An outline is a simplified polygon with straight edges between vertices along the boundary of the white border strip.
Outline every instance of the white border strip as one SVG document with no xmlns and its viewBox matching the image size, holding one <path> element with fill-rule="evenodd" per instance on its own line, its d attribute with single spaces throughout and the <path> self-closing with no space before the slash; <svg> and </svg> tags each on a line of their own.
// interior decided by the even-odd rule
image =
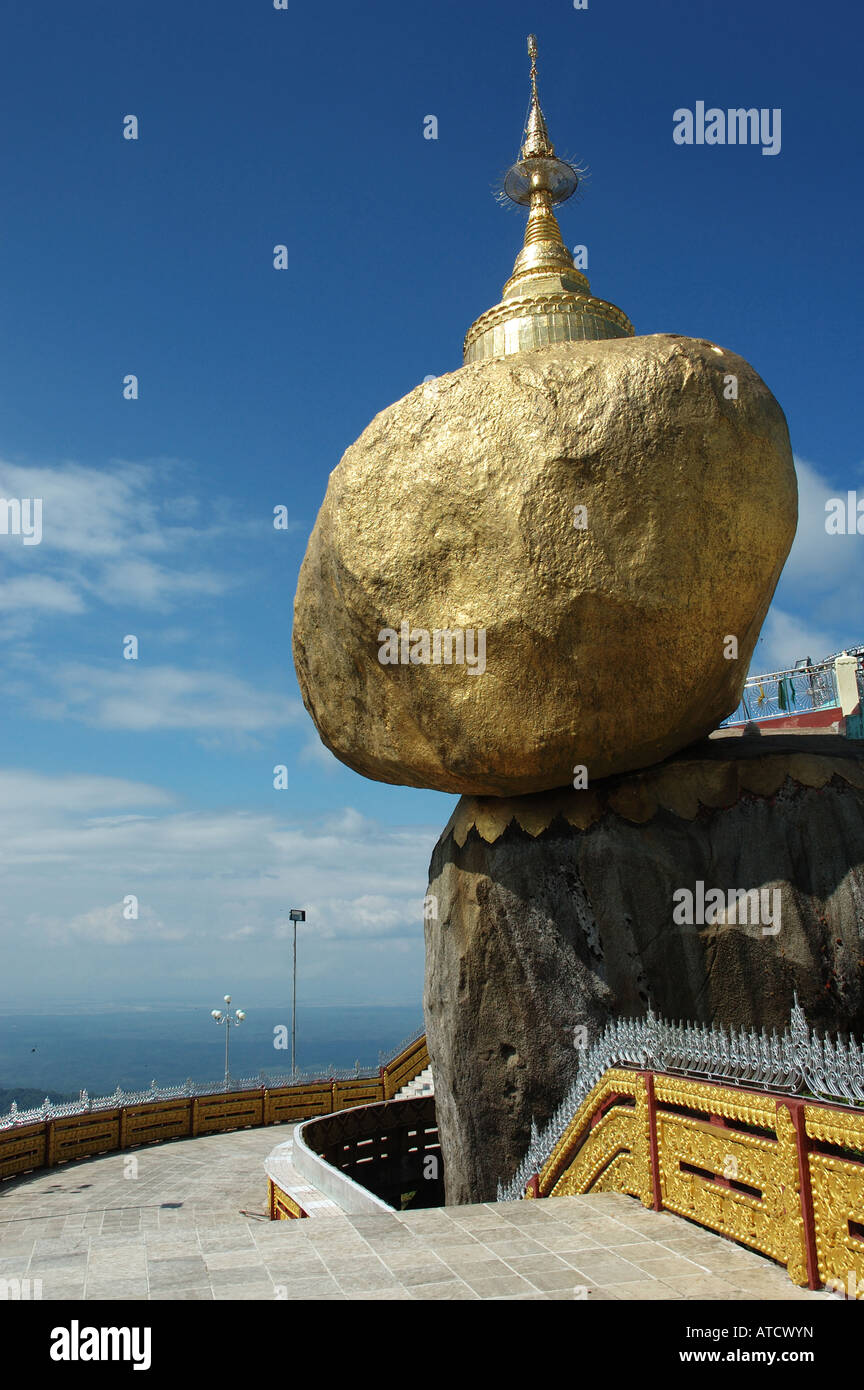
<svg viewBox="0 0 864 1390">
<path fill-rule="evenodd" d="M 315 1186 L 317 1190 L 337 1203 L 341 1210 L 349 1214 L 368 1214 L 393 1213 L 395 1209 L 343 1172 L 327 1162 L 306 1143 L 303 1132 L 307 1124 L 311 1124 L 336 1114 L 343 1115 L 344 1111 L 332 1112 L 330 1116 L 316 1116 L 298 1125 L 294 1132 L 294 1148 L 292 1165 L 297 1172 Z"/>
</svg>

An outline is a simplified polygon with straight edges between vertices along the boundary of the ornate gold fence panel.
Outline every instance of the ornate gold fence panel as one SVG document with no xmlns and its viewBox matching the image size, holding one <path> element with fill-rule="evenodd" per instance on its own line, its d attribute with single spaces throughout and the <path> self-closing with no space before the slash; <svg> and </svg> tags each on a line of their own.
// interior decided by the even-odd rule
<svg viewBox="0 0 864 1390">
<path fill-rule="evenodd" d="M 308 1213 L 297 1203 L 295 1199 L 276 1185 L 272 1179 L 268 1179 L 269 1210 L 270 1220 L 302 1219 L 308 1217 Z"/>
<path fill-rule="evenodd" d="M 0 1177 L 11 1176 L 45 1166 L 50 1166 L 50 1140 L 54 1128 L 49 1131 L 49 1123 L 36 1123 L 8 1131 L 0 1137 Z"/>
<path fill-rule="evenodd" d="M 192 1136 L 190 1103 L 185 1100 L 146 1103 L 139 1106 L 124 1108 L 121 1112 L 121 1127 L 119 1147 L 125 1148 L 137 1145 L 159 1142 L 169 1139 Z"/>
<path fill-rule="evenodd" d="M 331 1082 L 322 1082 L 268 1090 L 267 1095 L 267 1117 L 264 1123 L 271 1124 L 288 1123 L 318 1115 L 328 1113 L 332 1109 L 333 1091 Z"/>
<path fill-rule="evenodd" d="M 791 1111 L 776 1097 L 666 1076 L 655 1077 L 656 1120 L 659 1162 L 660 1201 L 663 1207 L 756 1250 L 786 1265 L 791 1279 L 798 1284 L 807 1284 L 807 1259 L 799 1188 L 798 1151 Z"/>
<path fill-rule="evenodd" d="M 52 1152 L 52 1163 L 60 1163 L 104 1153 L 120 1148 L 120 1109 L 115 1109 L 86 1115 L 55 1119 Z"/>
<path fill-rule="evenodd" d="M 383 1101 L 383 1085 L 380 1079 L 366 1080 L 360 1079 L 348 1081 L 338 1081 L 334 1083 L 331 1109 L 335 1111 L 352 1108 L 361 1105 Z"/>
<path fill-rule="evenodd" d="M 810 1147 L 809 1166 L 815 1229 L 815 1241 L 819 1276 L 822 1282 L 859 1298 L 864 1297 L 864 1115 L 820 1105 L 806 1105 L 805 1110 L 806 1131 Z"/>
<path fill-rule="evenodd" d="M 263 1125 L 263 1092 L 238 1092 L 197 1098 L 197 1111 L 196 1134 L 201 1135 Z"/>
</svg>

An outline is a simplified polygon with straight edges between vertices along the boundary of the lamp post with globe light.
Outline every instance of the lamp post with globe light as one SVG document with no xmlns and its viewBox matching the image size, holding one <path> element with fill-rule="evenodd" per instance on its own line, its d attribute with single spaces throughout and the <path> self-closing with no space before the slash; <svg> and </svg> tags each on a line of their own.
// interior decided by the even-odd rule
<svg viewBox="0 0 864 1390">
<path fill-rule="evenodd" d="M 231 1026 L 238 1026 L 245 1018 L 245 1012 L 237 1009 L 232 1017 L 229 1007 L 225 1011 L 217 1010 L 211 1011 L 211 1016 L 217 1024 L 222 1024 L 226 1026 L 225 1043 L 225 1068 L 224 1083 L 227 1091 L 229 1079 L 229 1052 L 230 1030 Z M 231 995 L 226 995 L 223 1000 L 228 1007 L 231 1002 Z"/>
<path fill-rule="evenodd" d="M 289 918 L 293 928 L 293 981 L 292 1004 L 292 1033 L 291 1056 L 291 1075 L 293 1083 L 296 1075 L 295 1058 L 296 1028 L 296 991 L 297 969 L 297 922 L 305 922 L 306 918 L 305 910 L 297 909 L 290 909 Z"/>
</svg>

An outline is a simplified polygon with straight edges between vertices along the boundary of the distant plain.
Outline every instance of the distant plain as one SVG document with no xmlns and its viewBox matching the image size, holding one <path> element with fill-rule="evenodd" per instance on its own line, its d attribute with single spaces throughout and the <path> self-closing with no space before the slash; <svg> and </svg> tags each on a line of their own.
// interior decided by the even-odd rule
<svg viewBox="0 0 864 1390">
<path fill-rule="evenodd" d="M 215 1082 L 223 1078 L 225 1030 L 211 1019 L 210 1011 L 218 1002 L 186 1007 L 133 1006 L 105 1011 L 86 1007 L 62 1013 L 0 1011 L 0 1090 L 22 1087 L 76 1094 L 84 1088 L 92 1095 L 106 1095 L 117 1089 L 144 1089 L 155 1079 L 162 1086 L 190 1079 Z M 377 1068 L 380 1050 L 390 1051 L 408 1035 L 424 1031 L 420 1007 L 297 1006 L 297 1068 L 325 1073 L 332 1067 Z M 231 1029 L 230 1052 L 231 1075 L 237 1078 L 290 1071 L 291 1010 L 260 1007 L 238 998 L 235 1003 L 247 1011 L 245 1022 Z M 280 1028 L 287 1029 L 288 1049 L 274 1046 L 274 1041 L 286 1039 Z"/>
</svg>

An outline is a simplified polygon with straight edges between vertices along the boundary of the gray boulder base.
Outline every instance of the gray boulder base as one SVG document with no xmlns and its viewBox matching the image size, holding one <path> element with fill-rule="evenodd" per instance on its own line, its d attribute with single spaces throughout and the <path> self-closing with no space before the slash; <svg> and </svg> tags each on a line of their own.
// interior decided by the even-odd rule
<svg viewBox="0 0 864 1390">
<path fill-rule="evenodd" d="M 449 1204 L 494 1200 L 498 1179 L 509 1179 L 528 1147 L 532 1117 L 542 1127 L 573 1081 L 579 1045 L 594 1038 L 612 1016 L 640 1016 L 650 1006 L 669 1019 L 782 1030 L 796 991 L 811 1026 L 833 1035 L 846 1031 L 864 1037 L 864 744 L 832 736 L 708 740 L 650 769 L 604 780 L 591 787 L 507 799 L 463 797 L 435 848 L 430 868 L 424 1006 Z M 715 920 L 675 921 L 686 909 L 679 890 L 689 890 L 698 918 L 699 884 L 725 893 L 728 906 Z M 753 921 L 753 907 L 728 911 L 729 890 L 765 889 L 769 920 Z"/>
</svg>

